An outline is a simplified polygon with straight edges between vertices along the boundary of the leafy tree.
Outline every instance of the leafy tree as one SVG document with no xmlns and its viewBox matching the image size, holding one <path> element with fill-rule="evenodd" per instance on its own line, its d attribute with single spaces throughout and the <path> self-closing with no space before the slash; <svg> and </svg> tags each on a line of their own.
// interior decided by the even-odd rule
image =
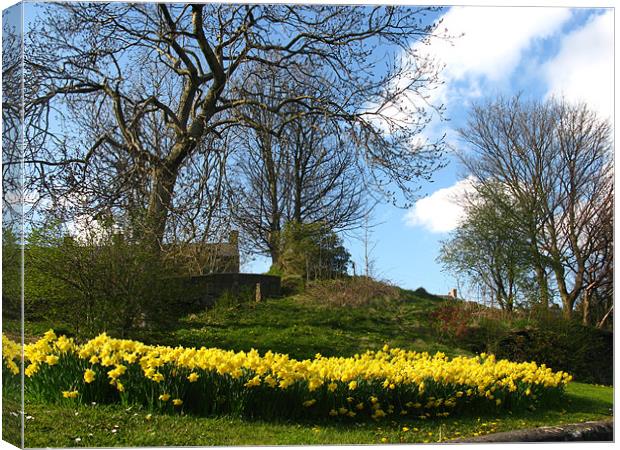
<svg viewBox="0 0 620 450">
<path fill-rule="evenodd" d="M 446 270 L 458 276 L 465 275 L 471 284 L 490 292 L 492 301 L 496 301 L 501 308 L 511 312 L 519 300 L 523 301 L 525 294 L 522 290 L 531 267 L 531 262 L 526 239 L 515 227 L 503 206 L 511 203 L 506 193 L 502 193 L 502 186 L 495 186 L 494 196 L 502 195 L 502 202 L 495 202 L 478 195 L 467 200 L 466 217 L 452 234 L 449 240 L 443 242 L 438 259 Z"/>
<path fill-rule="evenodd" d="M 342 240 L 332 231 L 322 223 L 302 224 L 295 222 L 287 222 L 281 234 L 280 241 L 282 256 L 277 268 L 285 276 L 296 276 L 310 280 L 335 278 L 346 275 L 350 256 L 342 244 Z"/>
</svg>

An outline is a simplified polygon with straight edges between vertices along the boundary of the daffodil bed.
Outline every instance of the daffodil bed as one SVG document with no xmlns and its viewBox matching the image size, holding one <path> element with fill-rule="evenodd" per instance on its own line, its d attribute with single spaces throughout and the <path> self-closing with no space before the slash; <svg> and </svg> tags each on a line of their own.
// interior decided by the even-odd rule
<svg viewBox="0 0 620 450">
<path fill-rule="evenodd" d="M 248 417 L 274 418 L 337 417 L 343 419 L 366 416 L 375 419 L 397 415 L 415 418 L 444 417 L 472 408 L 488 410 L 535 408 L 537 403 L 544 403 L 559 399 L 571 377 L 563 372 L 554 372 L 543 365 L 496 360 L 493 355 L 447 358 L 442 352 L 434 355 L 385 347 L 382 351 L 365 353 L 348 358 L 327 358 L 317 354 L 314 359 L 299 361 L 282 354 L 268 352 L 261 356 L 257 351 L 237 352 L 213 348 L 193 348 L 153 346 L 130 340 L 112 339 L 104 333 L 80 346 L 65 336 L 57 337 L 51 329 L 36 343 L 28 344 L 24 347 L 26 386 L 26 394 L 32 398 L 48 401 L 142 404 L 153 411 L 183 411 L 198 414 L 237 414 Z M 21 346 L 3 335 L 3 376 L 18 376 Z"/>
</svg>

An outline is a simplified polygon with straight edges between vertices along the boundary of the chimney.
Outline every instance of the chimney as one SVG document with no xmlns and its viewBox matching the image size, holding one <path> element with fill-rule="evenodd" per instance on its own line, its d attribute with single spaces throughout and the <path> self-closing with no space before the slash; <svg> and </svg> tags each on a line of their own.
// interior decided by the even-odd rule
<svg viewBox="0 0 620 450">
<path fill-rule="evenodd" d="M 232 246 L 238 247 L 238 243 L 239 233 L 237 230 L 231 230 L 229 234 L 229 244 L 234 245 Z"/>
</svg>

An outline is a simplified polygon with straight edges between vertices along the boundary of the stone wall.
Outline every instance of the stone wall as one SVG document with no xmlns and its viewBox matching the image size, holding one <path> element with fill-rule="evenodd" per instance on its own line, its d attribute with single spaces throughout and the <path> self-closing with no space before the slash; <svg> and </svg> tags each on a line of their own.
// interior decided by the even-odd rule
<svg viewBox="0 0 620 450">
<path fill-rule="evenodd" d="M 175 279 L 171 281 L 179 292 L 179 301 L 192 309 L 204 308 L 211 305 L 219 298 L 227 292 L 233 295 L 242 295 L 254 300 L 256 284 L 260 284 L 260 291 L 262 298 L 280 297 L 280 277 L 268 275 L 240 273 L 216 273 Z"/>
</svg>

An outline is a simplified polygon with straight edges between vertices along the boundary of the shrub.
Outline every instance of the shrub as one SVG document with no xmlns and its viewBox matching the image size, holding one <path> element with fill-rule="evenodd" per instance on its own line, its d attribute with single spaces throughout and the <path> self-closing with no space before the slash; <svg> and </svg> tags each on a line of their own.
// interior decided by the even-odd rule
<svg viewBox="0 0 620 450">
<path fill-rule="evenodd" d="M 78 336 L 89 335 L 106 330 L 124 335 L 132 329 L 145 327 L 149 324 L 168 320 L 172 301 L 178 293 L 168 281 L 173 272 L 165 265 L 157 251 L 138 241 L 129 240 L 118 234 L 104 233 L 91 238 L 87 237 L 79 241 L 68 235 L 63 225 L 56 223 L 35 231 L 29 237 L 25 251 L 25 264 L 28 272 L 25 289 L 26 305 L 26 316 L 29 320 L 45 318 L 66 323 L 74 327 L 74 331 Z"/>
<path fill-rule="evenodd" d="M 213 309 L 224 308 L 231 308 L 241 304 L 245 304 L 250 303 L 255 301 L 255 290 L 248 286 L 246 286 L 236 291 L 226 289 L 215 301 L 213 305 Z"/>
<path fill-rule="evenodd" d="M 463 307 L 466 305 L 461 302 L 447 302 L 431 311 L 430 318 L 433 323 L 435 329 L 443 340 L 453 343 L 462 338 L 468 330 L 469 325 L 472 319 L 471 315 L 472 313 L 471 308 Z"/>
<path fill-rule="evenodd" d="M 302 293 L 304 290 L 306 285 L 305 278 L 299 275 L 286 275 L 281 277 L 281 294 L 287 296 L 294 295 Z"/>
<path fill-rule="evenodd" d="M 2 233 L 2 311 L 3 319 L 19 319 L 21 314 L 21 248 L 15 235 L 10 229 L 3 228 Z"/>
<path fill-rule="evenodd" d="M 438 331 L 441 338 L 448 343 L 457 344 L 461 347 L 478 353 L 487 351 L 489 347 L 502 332 L 508 328 L 507 322 L 500 311 L 472 302 L 449 300 L 434 310 L 430 314 L 434 329 Z"/>
<path fill-rule="evenodd" d="M 489 352 L 499 357 L 515 361 L 537 361 L 545 364 L 553 369 L 569 372 L 579 381 L 606 384 L 613 384 L 613 335 L 609 332 L 582 325 L 574 321 L 568 321 L 552 311 L 539 314 L 531 317 L 524 311 L 515 311 L 511 314 L 470 302 L 445 302 L 430 314 L 433 327 L 444 342 L 463 348 L 476 353 Z"/>
<path fill-rule="evenodd" d="M 608 331 L 588 327 L 576 322 L 559 319 L 542 320 L 535 326 L 511 331 L 499 337 L 489 350 L 493 352 L 500 358 L 506 358 L 516 361 L 526 361 L 535 360 L 544 363 L 553 369 L 566 371 L 572 374 L 578 381 L 610 385 L 613 384 L 613 334 Z"/>
<path fill-rule="evenodd" d="M 399 289 L 387 283 L 374 280 L 371 278 L 363 276 L 357 277 L 349 277 L 340 279 L 319 281 L 311 282 L 303 294 L 303 298 L 313 303 L 320 304 L 338 306 L 363 307 L 378 301 L 382 301 L 399 300 L 401 293 Z"/>
</svg>

